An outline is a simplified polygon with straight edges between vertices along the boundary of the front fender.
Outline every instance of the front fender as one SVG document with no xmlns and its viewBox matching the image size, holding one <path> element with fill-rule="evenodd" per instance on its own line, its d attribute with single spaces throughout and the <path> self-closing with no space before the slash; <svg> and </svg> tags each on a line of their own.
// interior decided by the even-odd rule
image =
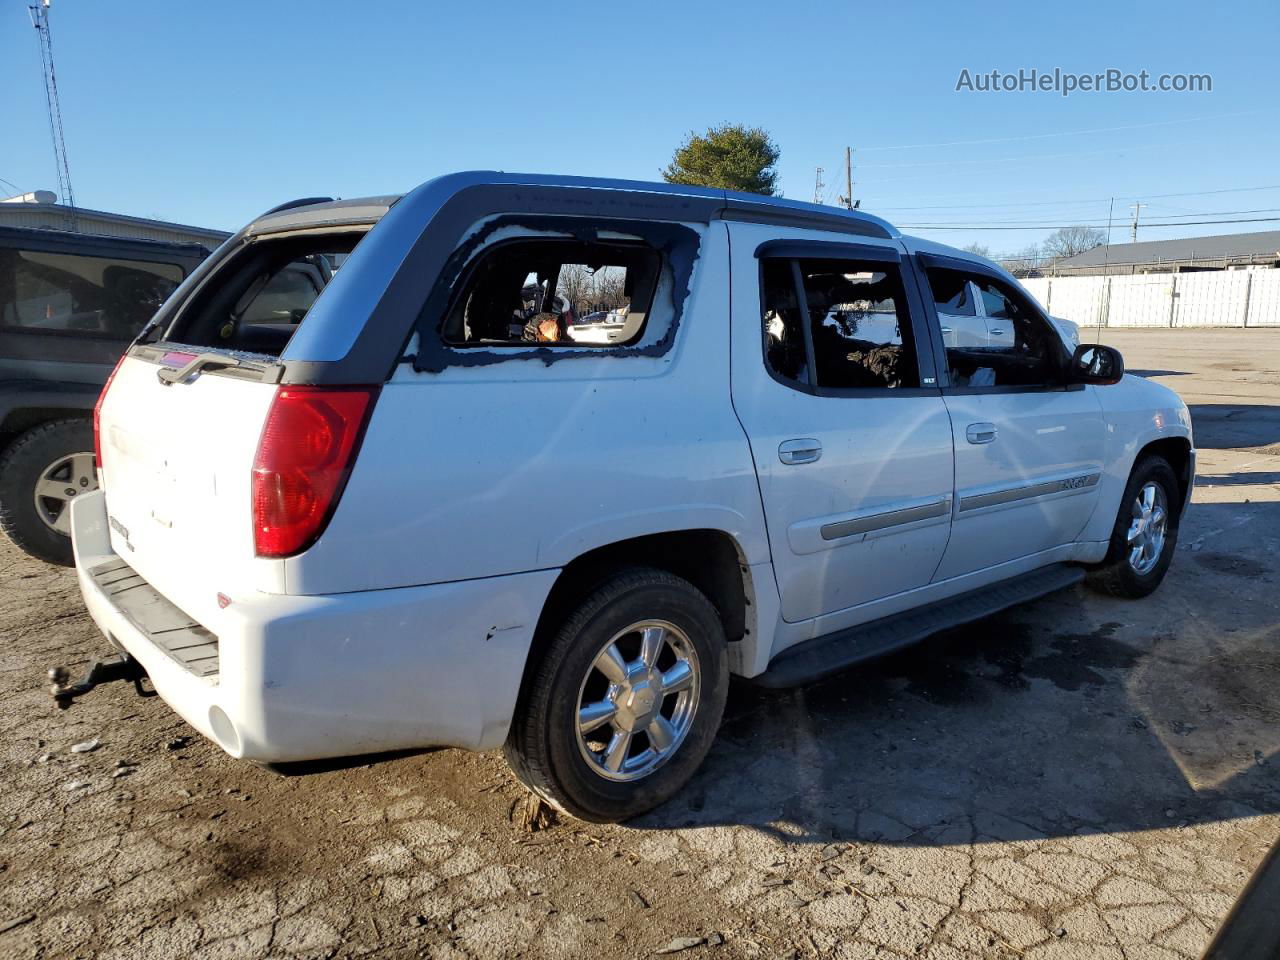
<svg viewBox="0 0 1280 960">
<path fill-rule="evenodd" d="M 1118 384 L 1094 388 L 1105 415 L 1108 434 L 1104 470 L 1100 485 L 1098 504 L 1080 539 L 1087 541 L 1104 541 L 1110 538 L 1125 487 L 1140 452 L 1153 442 L 1173 438 L 1185 440 L 1190 448 L 1190 473 L 1187 488 L 1188 500 L 1194 476 L 1195 451 L 1192 422 L 1187 406 L 1175 392 L 1163 386 L 1133 375 L 1126 375 Z"/>
</svg>

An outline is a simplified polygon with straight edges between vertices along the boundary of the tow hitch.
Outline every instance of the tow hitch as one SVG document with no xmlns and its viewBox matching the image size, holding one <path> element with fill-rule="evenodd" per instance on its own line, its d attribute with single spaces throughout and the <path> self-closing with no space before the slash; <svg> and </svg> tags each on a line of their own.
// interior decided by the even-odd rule
<svg viewBox="0 0 1280 960">
<path fill-rule="evenodd" d="M 119 654 L 92 660 L 89 664 L 82 678 L 77 683 L 71 683 L 71 669 L 65 666 L 57 666 L 48 670 L 48 677 L 52 682 L 50 692 L 58 709 L 68 709 L 76 697 L 82 696 L 101 684 L 116 681 L 131 681 L 140 697 L 156 696 L 156 691 L 144 689 L 141 681 L 148 676 L 142 665 L 127 654 Z"/>
</svg>

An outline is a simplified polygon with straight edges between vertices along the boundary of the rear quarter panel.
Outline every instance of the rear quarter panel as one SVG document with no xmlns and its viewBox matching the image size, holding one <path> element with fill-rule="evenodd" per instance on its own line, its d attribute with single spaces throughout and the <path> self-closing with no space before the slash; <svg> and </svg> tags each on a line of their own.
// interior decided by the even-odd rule
<svg viewBox="0 0 1280 960">
<path fill-rule="evenodd" d="M 538 359 L 515 359 L 483 366 L 452 366 L 439 373 L 419 373 L 402 363 L 382 391 L 342 501 L 321 539 L 307 553 L 285 562 L 289 593 L 331 593 L 435 583 L 561 567 L 588 550 L 627 538 L 671 530 L 713 528 L 734 535 L 748 564 L 769 559 L 757 484 L 747 441 L 730 405 L 727 233 L 722 222 L 698 228 L 703 238 L 673 347 L 661 356 L 582 356 L 547 364 Z"/>
</svg>

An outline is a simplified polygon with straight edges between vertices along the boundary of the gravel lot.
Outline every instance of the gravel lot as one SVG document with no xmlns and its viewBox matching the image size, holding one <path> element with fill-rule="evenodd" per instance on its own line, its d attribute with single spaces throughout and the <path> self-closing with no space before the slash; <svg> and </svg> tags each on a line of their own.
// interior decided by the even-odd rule
<svg viewBox="0 0 1280 960">
<path fill-rule="evenodd" d="M 1103 338 L 1125 352 L 1130 368 L 1169 384 L 1192 404 L 1200 453 L 1198 488 L 1169 579 L 1154 598 L 1136 603 L 1107 599 L 1078 588 L 961 630 L 804 691 L 779 695 L 735 687 L 718 744 L 694 784 L 665 808 L 633 825 L 603 828 L 562 822 L 532 833 L 510 819 L 523 794 L 497 755 L 444 750 L 277 772 L 227 758 L 155 699 L 139 699 L 122 683 L 100 689 L 66 713 L 55 713 L 44 690 L 44 670 L 103 650 L 69 573 L 0 547 L 0 713 L 5 761 L 0 799 L 0 957 L 518 956 L 635 957 L 689 944 L 679 957 L 1196 958 L 1280 827 L 1280 331 L 1110 332 Z M 97 750 L 71 753 L 71 745 L 97 739 Z"/>
</svg>

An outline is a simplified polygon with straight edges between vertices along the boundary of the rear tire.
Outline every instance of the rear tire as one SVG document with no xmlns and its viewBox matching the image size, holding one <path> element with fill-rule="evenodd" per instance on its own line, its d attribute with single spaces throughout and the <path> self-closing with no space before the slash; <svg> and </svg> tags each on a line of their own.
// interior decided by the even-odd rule
<svg viewBox="0 0 1280 960">
<path fill-rule="evenodd" d="M 0 459 L 0 528 L 15 545 L 30 555 L 47 562 L 67 566 L 74 564 L 70 527 L 70 505 L 73 498 L 97 488 L 96 472 L 92 468 L 94 444 L 92 425 L 88 420 L 76 418 L 51 421 L 28 430 L 11 443 Z M 37 498 L 38 488 L 47 490 L 56 496 Z"/>
<path fill-rule="evenodd" d="M 690 583 L 661 569 L 633 568 L 614 575 L 593 591 L 559 625 L 539 661 L 533 664 L 514 716 L 504 752 L 516 776 L 535 793 L 567 815 L 593 822 L 618 822 L 656 808 L 681 789 L 701 764 L 718 730 L 727 695 L 729 673 L 726 641 L 719 615 L 708 599 Z"/>
<path fill-rule="evenodd" d="M 1148 596 L 1160 585 L 1169 567 L 1176 547 L 1181 509 L 1181 490 L 1171 466 L 1161 457 L 1151 454 L 1136 463 L 1124 492 L 1107 555 L 1102 564 L 1088 575 L 1089 584 L 1101 592 L 1115 596 L 1134 599 Z"/>
</svg>

